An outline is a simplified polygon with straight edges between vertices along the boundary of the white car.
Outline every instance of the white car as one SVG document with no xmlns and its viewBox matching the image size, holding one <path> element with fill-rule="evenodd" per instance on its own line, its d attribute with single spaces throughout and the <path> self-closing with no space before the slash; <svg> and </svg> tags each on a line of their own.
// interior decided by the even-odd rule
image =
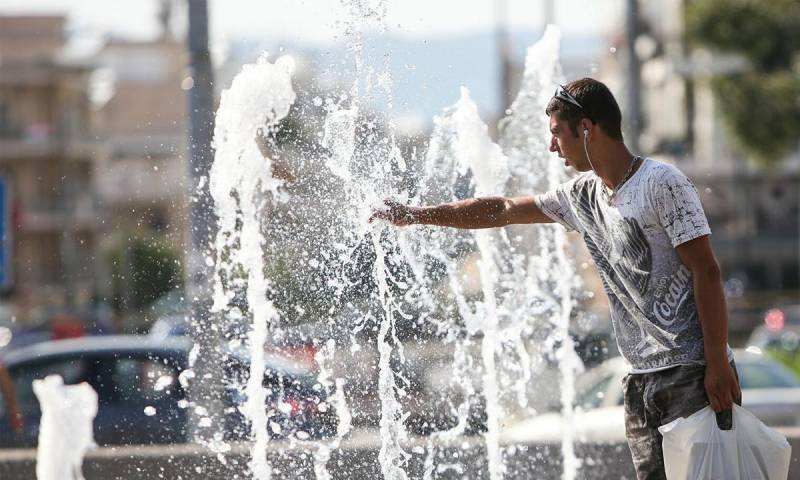
<svg viewBox="0 0 800 480">
<path fill-rule="evenodd" d="M 622 388 L 622 381 L 628 370 L 628 364 L 620 357 L 615 357 L 584 373 L 576 382 L 576 410 L 571 424 L 575 440 L 581 442 L 613 442 L 625 440 L 624 414 Z M 758 349 L 741 350 L 735 349 L 734 354 L 743 394 L 743 406 L 769 426 L 800 426 L 800 379 L 781 364 L 760 353 Z M 566 424 L 560 412 L 554 411 L 523 420 L 503 431 L 503 438 L 507 443 L 530 442 L 561 442 Z"/>
</svg>

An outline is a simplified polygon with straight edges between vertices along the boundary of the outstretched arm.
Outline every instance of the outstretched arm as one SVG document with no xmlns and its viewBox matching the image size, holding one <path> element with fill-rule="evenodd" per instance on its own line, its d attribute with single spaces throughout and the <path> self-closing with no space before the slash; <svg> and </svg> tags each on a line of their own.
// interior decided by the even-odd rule
<svg viewBox="0 0 800 480">
<path fill-rule="evenodd" d="M 369 220 L 371 222 L 376 219 L 385 220 L 397 226 L 403 226 L 415 224 L 423 224 L 465 229 L 476 229 L 500 227 L 512 224 L 541 223 L 549 223 L 553 221 L 539 209 L 532 196 L 520 197 L 498 197 L 475 198 L 433 206 L 419 207 L 406 206 L 391 200 L 384 200 L 386 208 L 373 210 Z"/>
<path fill-rule="evenodd" d="M 720 270 L 712 250 L 709 236 L 705 235 L 677 246 L 676 250 L 683 263 L 692 273 L 695 301 L 703 333 L 704 351 L 706 366 L 705 386 L 712 409 L 716 412 L 731 409 L 734 401 L 741 402 L 741 391 L 727 357 L 728 325 L 728 316 L 725 298 L 722 286 Z"/>
</svg>

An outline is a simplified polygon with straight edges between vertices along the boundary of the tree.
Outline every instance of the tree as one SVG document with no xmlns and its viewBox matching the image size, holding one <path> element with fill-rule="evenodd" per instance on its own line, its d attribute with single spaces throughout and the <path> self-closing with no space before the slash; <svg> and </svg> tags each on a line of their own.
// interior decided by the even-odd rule
<svg viewBox="0 0 800 480">
<path fill-rule="evenodd" d="M 687 37 L 692 46 L 701 46 L 724 53 L 742 55 L 750 65 L 745 71 L 717 75 L 712 81 L 712 88 L 726 123 L 743 148 L 762 164 L 774 164 L 797 147 L 800 128 L 800 76 L 797 71 L 800 60 L 800 3 L 796 0 L 697 0 L 688 2 L 684 13 Z"/>
<path fill-rule="evenodd" d="M 111 259 L 112 281 L 112 305 L 115 310 L 127 313 L 141 312 L 164 294 L 176 288 L 182 287 L 182 269 L 179 255 L 169 243 L 161 239 L 136 236 L 125 241 L 121 235 L 109 254 Z M 132 325 L 134 329 L 141 325 Z"/>
</svg>

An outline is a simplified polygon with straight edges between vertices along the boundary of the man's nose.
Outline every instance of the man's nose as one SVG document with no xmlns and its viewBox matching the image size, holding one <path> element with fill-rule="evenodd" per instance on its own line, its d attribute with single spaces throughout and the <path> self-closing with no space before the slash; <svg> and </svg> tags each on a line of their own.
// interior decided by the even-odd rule
<svg viewBox="0 0 800 480">
<path fill-rule="evenodd" d="M 553 136 L 551 139 L 550 148 L 548 149 L 552 152 L 557 152 L 558 150 L 557 141 L 556 143 L 556 138 Z"/>
</svg>

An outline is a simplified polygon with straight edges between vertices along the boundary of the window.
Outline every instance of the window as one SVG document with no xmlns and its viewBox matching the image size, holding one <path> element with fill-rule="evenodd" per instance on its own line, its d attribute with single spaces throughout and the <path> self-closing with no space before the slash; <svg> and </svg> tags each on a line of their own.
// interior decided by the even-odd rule
<svg viewBox="0 0 800 480">
<path fill-rule="evenodd" d="M 594 409 L 599 407 L 602 404 L 611 381 L 613 379 L 613 375 L 605 375 L 598 381 L 590 385 L 587 389 L 577 392 L 576 399 L 576 405 L 586 410 Z"/>
<path fill-rule="evenodd" d="M 777 366 L 766 363 L 753 362 L 737 364 L 737 368 L 740 378 L 742 388 L 796 388 L 800 387 L 800 381 Z"/>
<path fill-rule="evenodd" d="M 33 390 L 32 384 L 34 380 L 43 379 L 50 375 L 60 375 L 67 385 L 79 383 L 87 378 L 87 362 L 83 359 L 61 359 L 20 366 L 10 370 L 20 411 L 25 415 L 32 414 L 38 414 L 40 410 L 38 399 Z"/>
<path fill-rule="evenodd" d="M 139 402 L 156 401 L 171 398 L 180 398 L 180 392 L 177 384 L 178 374 L 174 368 L 151 359 L 137 358 L 121 358 L 116 361 L 112 376 L 113 382 L 116 388 L 116 398 L 118 402 Z"/>
</svg>

